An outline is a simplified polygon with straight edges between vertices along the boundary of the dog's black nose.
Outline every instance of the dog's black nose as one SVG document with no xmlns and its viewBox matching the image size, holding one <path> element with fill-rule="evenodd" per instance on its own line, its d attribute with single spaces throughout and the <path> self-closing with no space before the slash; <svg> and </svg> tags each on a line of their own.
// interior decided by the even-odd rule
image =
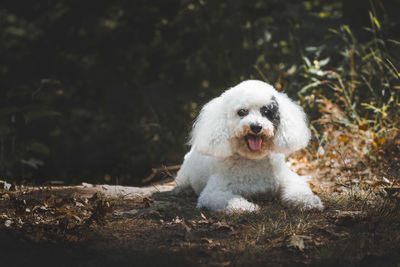
<svg viewBox="0 0 400 267">
<path fill-rule="evenodd" d="M 250 127 L 251 131 L 257 134 L 258 133 L 261 131 L 262 127 L 261 125 L 257 124 L 251 124 Z"/>
</svg>

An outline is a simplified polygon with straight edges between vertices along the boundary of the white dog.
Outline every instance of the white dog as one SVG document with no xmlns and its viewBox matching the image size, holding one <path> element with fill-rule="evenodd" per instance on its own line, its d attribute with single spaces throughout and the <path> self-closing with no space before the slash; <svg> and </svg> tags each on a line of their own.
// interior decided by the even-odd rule
<svg viewBox="0 0 400 267">
<path fill-rule="evenodd" d="M 244 198 L 254 194 L 265 193 L 269 194 L 280 193 L 280 198 L 285 204 L 303 209 L 322 209 L 323 205 L 319 197 L 313 194 L 307 182 L 289 169 L 285 161 L 285 155 L 306 146 L 310 138 L 310 132 L 306 124 L 306 117 L 301 107 L 289 99 L 286 94 L 277 92 L 272 86 L 263 82 L 249 79 L 226 91 L 220 96 L 212 100 L 204 106 L 194 124 L 191 139 L 191 150 L 185 156 L 183 165 L 177 175 L 176 181 L 177 185 L 176 191 L 180 191 L 191 187 L 198 196 L 197 208 L 205 207 L 212 210 L 245 211 L 251 212 L 260 209 L 257 205 L 248 201 Z"/>
</svg>

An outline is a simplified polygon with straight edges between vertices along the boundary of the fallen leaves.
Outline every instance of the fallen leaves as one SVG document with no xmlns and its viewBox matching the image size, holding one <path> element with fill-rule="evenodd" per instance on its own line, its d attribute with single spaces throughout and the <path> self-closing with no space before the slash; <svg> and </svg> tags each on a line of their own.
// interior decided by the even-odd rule
<svg viewBox="0 0 400 267">
<path fill-rule="evenodd" d="M 304 240 L 311 240 L 311 236 L 299 235 L 293 234 L 289 239 L 287 243 L 287 247 L 292 247 L 300 251 L 303 251 L 305 247 Z"/>
<path fill-rule="evenodd" d="M 30 190 L 8 191 L 0 193 L 0 205 L 1 211 L 0 222 L 7 228 L 17 230 L 23 228 L 27 236 L 36 241 L 65 239 L 70 241 L 82 238 L 81 233 L 87 230 L 94 224 L 102 224 L 107 214 L 111 213 L 113 209 L 112 205 L 109 200 L 96 192 L 90 199 L 72 194 L 66 195 L 57 195 L 56 192 L 49 190 L 42 190 L 39 195 Z"/>
<path fill-rule="evenodd" d="M 27 188 L 14 186 L 11 192 L 12 185 L 0 182 L 0 227 L 15 230 L 25 231 L 33 241 L 61 241 L 77 242 L 83 240 L 85 235 L 93 229 L 99 234 L 112 236 L 114 242 L 120 243 L 122 238 L 130 244 L 147 249 L 164 248 L 172 250 L 197 247 L 206 255 L 211 251 L 216 259 L 221 251 L 246 254 L 246 257 L 258 257 L 262 253 L 287 257 L 295 255 L 305 259 L 314 257 L 319 250 L 336 244 L 352 246 L 352 241 L 361 238 L 363 242 L 374 244 L 377 235 L 368 236 L 370 232 L 376 233 L 390 241 L 392 232 L 398 233 L 385 221 L 391 216 L 390 221 L 398 226 L 399 202 L 400 197 L 399 180 L 392 175 L 380 175 L 372 169 L 365 157 L 365 152 L 374 144 L 364 135 L 357 139 L 356 132 L 333 127 L 332 120 L 325 118 L 321 123 L 326 131 L 318 144 L 313 144 L 311 151 L 302 152 L 291 157 L 289 162 L 293 170 L 308 175 L 307 170 L 315 170 L 310 181 L 312 190 L 318 193 L 326 206 L 326 210 L 321 213 L 302 214 L 273 203 L 264 204 L 261 215 L 243 216 L 239 214 L 228 216 L 196 209 L 196 197 L 176 196 L 162 192 L 151 195 L 155 190 L 149 187 L 145 194 L 142 189 L 119 186 L 94 185 L 82 183 L 79 190 L 85 190 L 86 194 L 61 194 L 61 191 L 38 188 L 34 197 Z M 387 138 L 379 140 L 378 153 L 383 158 L 391 158 L 398 163 L 399 154 L 393 154 L 388 142 L 393 139 Z M 388 230 L 378 229 L 378 225 L 389 225 Z M 398 139 L 393 144 L 398 148 L 400 144 Z M 157 186 L 156 190 L 163 188 L 164 184 Z M 370 131 L 363 126 L 359 130 Z M 130 197 L 131 202 L 127 202 L 125 197 Z M 272 212 L 278 208 L 281 212 Z"/>
</svg>

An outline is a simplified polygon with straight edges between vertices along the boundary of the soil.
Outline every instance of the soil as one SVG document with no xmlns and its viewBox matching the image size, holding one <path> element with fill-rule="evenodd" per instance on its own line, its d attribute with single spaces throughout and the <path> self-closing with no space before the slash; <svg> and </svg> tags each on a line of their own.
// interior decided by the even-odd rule
<svg viewBox="0 0 400 267">
<path fill-rule="evenodd" d="M 0 254 L 2 266 L 27 266 L 31 265 L 54 266 L 294 266 L 308 265 L 345 266 L 400 266 L 400 224 L 397 198 L 378 199 L 379 191 L 363 198 L 355 193 L 349 193 L 345 187 L 326 182 L 316 190 L 326 205 L 325 211 L 303 212 L 283 207 L 278 200 L 258 198 L 253 200 L 262 206 L 261 212 L 249 214 L 231 214 L 196 209 L 196 196 L 192 194 L 174 194 L 170 192 L 174 185 L 170 180 L 155 185 L 145 188 L 86 184 L 78 186 L 40 187 L 18 187 L 0 190 Z M 378 207 L 369 202 L 380 203 Z M 312 188 L 317 188 L 315 181 Z"/>
</svg>

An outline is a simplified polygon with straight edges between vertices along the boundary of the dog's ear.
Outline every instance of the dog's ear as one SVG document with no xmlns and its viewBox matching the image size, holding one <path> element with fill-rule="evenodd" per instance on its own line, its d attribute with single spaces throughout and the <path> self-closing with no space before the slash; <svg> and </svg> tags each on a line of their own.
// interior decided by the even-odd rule
<svg viewBox="0 0 400 267">
<path fill-rule="evenodd" d="M 279 92 L 276 99 L 279 105 L 280 124 L 277 129 L 277 132 L 274 139 L 275 148 L 276 152 L 281 153 L 288 154 L 304 147 L 308 144 L 310 137 L 310 131 L 307 125 L 307 119 L 302 107 L 297 104 L 289 99 L 287 95 Z"/>
<path fill-rule="evenodd" d="M 191 136 L 190 144 L 198 151 L 204 154 L 216 157 L 220 157 L 222 158 L 231 156 L 232 152 L 229 140 L 230 138 L 227 123 L 227 115 L 223 108 L 223 94 L 222 96 L 215 98 L 209 102 L 203 107 L 194 124 Z"/>
</svg>

